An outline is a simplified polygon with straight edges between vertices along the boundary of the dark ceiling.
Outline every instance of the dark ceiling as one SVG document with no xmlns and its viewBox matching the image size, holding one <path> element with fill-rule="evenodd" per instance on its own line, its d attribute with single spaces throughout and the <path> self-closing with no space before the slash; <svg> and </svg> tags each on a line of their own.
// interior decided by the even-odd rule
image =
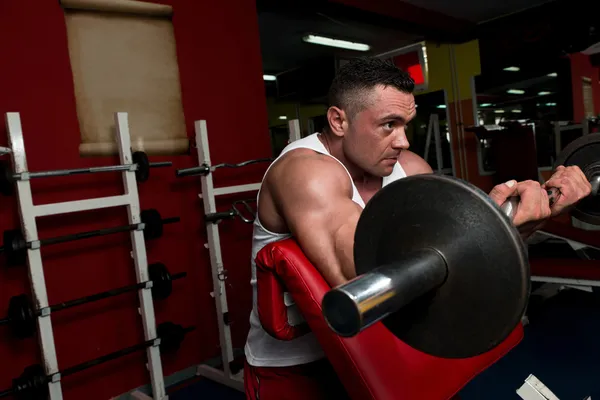
<svg viewBox="0 0 600 400">
<path fill-rule="evenodd" d="M 300 66 L 312 60 L 329 56 L 352 57 L 363 55 L 375 55 L 408 45 L 423 39 L 423 37 L 405 33 L 398 29 L 355 20 L 340 15 L 328 15 L 318 11 L 306 10 L 302 12 L 258 11 L 263 69 L 266 74 L 277 74 Z M 359 52 L 306 43 L 301 40 L 307 34 L 316 34 L 339 39 L 363 43 L 371 45 L 371 50 L 367 52 Z"/>
<path fill-rule="evenodd" d="M 478 77 L 477 92 L 480 102 L 493 102 L 502 106 L 527 99 L 530 104 L 538 104 L 537 92 L 552 91 L 554 96 L 564 97 L 564 90 L 553 86 L 562 79 L 549 79 L 546 75 L 551 72 L 560 72 L 553 63 L 570 53 L 583 50 L 600 39 L 597 18 L 594 8 L 586 9 L 581 0 L 455 0 L 257 0 L 257 6 L 264 74 L 280 75 L 279 83 L 266 82 L 267 93 L 274 94 L 280 92 L 284 76 L 288 77 L 285 93 L 301 92 L 309 83 L 316 85 L 314 74 L 323 75 L 325 80 L 329 79 L 335 58 L 380 54 L 425 40 L 441 43 L 461 43 L 479 38 L 483 78 Z M 304 43 L 301 38 L 309 33 L 368 44 L 373 48 L 368 52 L 357 52 Z M 526 88 L 526 95 L 513 96 L 506 94 L 507 88 Z M 517 63 L 522 70 L 518 73 L 506 73 L 503 68 Z M 296 82 L 296 89 L 288 87 L 290 79 Z M 306 99 L 315 94 L 313 90 L 303 95 Z M 544 98 L 545 102 L 554 102 L 549 98 Z"/>
<path fill-rule="evenodd" d="M 402 0 L 406 3 L 412 4 L 427 10 L 436 11 L 446 15 L 476 23 L 480 23 L 511 14 L 547 3 L 553 0 L 490 0 L 486 1 L 476 0 L 455 0 L 451 1 L 445 0 Z"/>
</svg>

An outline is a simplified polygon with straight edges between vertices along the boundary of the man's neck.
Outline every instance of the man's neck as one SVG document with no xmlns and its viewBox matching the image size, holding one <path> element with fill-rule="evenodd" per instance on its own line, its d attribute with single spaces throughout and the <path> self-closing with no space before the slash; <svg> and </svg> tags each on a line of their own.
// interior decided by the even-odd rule
<svg viewBox="0 0 600 400">
<path fill-rule="evenodd" d="M 381 182 L 381 178 L 372 175 L 363 170 L 347 159 L 343 150 L 342 139 L 326 132 L 320 134 L 319 138 L 330 154 L 342 163 L 348 171 L 355 185 L 362 188 L 368 185 Z"/>
</svg>

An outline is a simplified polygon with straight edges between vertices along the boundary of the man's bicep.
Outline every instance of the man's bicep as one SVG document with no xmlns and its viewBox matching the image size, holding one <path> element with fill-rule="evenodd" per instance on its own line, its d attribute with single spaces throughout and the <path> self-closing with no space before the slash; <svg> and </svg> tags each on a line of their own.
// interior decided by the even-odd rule
<svg viewBox="0 0 600 400">
<path fill-rule="evenodd" d="M 289 228 L 306 255 L 332 287 L 339 285 L 354 277 L 355 273 L 353 259 L 353 243 L 356 226 L 360 213 L 360 207 L 350 199 L 341 199 L 337 201 L 332 199 L 332 204 L 328 206 L 317 206 L 313 208 L 305 203 L 301 209 L 289 216 Z"/>
<path fill-rule="evenodd" d="M 351 200 L 351 185 L 344 170 L 342 175 L 335 169 L 339 166 L 321 165 L 317 164 L 318 168 L 304 168 L 299 172 L 292 170 L 287 176 L 289 185 L 277 189 L 277 202 L 279 211 L 292 235 L 296 238 L 304 253 L 320 272 L 330 285 L 335 286 L 354 276 L 354 266 L 352 256 L 354 229 L 362 208 Z"/>
</svg>

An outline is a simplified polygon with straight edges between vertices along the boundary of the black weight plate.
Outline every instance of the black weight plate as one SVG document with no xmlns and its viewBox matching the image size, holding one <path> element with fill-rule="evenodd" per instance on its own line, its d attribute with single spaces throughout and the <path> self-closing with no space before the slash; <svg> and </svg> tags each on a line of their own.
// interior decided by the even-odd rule
<svg viewBox="0 0 600 400">
<path fill-rule="evenodd" d="M 33 308 L 27 296 L 25 295 L 19 295 L 11 298 L 9 302 L 8 317 L 12 323 L 10 323 L 14 336 L 20 339 L 23 339 L 34 335 L 36 327 L 36 319 Z"/>
<path fill-rule="evenodd" d="M 172 291 L 172 283 L 171 276 L 166 266 L 162 263 L 154 263 L 148 266 L 149 272 L 149 279 L 153 282 L 152 291 L 153 298 L 156 300 L 160 300 L 165 299 L 171 295 Z"/>
<path fill-rule="evenodd" d="M 530 288 L 530 274 L 526 248 L 517 230 L 496 204 L 482 191 L 463 180 L 434 174 L 409 177 L 393 182 L 378 192 L 367 204 L 359 220 L 356 231 L 354 253 L 357 274 L 364 274 L 383 264 L 387 264 L 412 251 L 432 247 L 442 253 L 448 264 L 448 276 L 446 282 L 438 289 L 421 297 L 383 320 L 384 325 L 401 340 L 416 349 L 434 356 L 449 358 L 464 358 L 479 355 L 502 343 L 520 322 L 525 310 Z"/>
<path fill-rule="evenodd" d="M 145 182 L 148 180 L 150 172 L 150 164 L 146 153 L 139 151 L 132 153 L 132 160 L 134 164 L 137 164 L 137 168 L 135 172 L 137 182 Z"/>
<path fill-rule="evenodd" d="M 0 194 L 7 196 L 12 195 L 14 191 L 14 185 L 12 177 L 12 170 L 10 162 L 5 160 L 0 160 Z"/>
<path fill-rule="evenodd" d="M 25 247 L 25 242 L 22 234 L 20 230 L 16 229 L 14 230 L 10 230 L 4 231 L 3 236 L 3 240 L 4 252 L 6 256 L 6 262 L 7 266 L 21 266 L 26 264 L 27 256 L 27 251 Z"/>
<path fill-rule="evenodd" d="M 171 322 L 164 322 L 157 326 L 157 336 L 161 338 L 160 348 L 161 352 L 173 352 L 178 350 L 185 336 L 184 330 L 182 326 Z"/>
<path fill-rule="evenodd" d="M 145 240 L 154 239 L 161 237 L 163 233 L 163 229 L 162 218 L 159 212 L 155 209 L 147 209 L 140 212 L 141 221 L 145 224 L 144 233 Z"/>
<path fill-rule="evenodd" d="M 585 173 L 588 168 L 600 161 L 600 134 L 596 133 L 593 134 L 583 135 L 567 145 L 556 160 L 555 167 L 562 165 L 567 166 L 577 165 Z M 572 211 L 572 215 L 576 218 L 584 222 L 596 225 L 600 225 L 600 196 L 596 195 L 587 197 L 576 204 Z M 589 179 L 593 178 L 589 172 L 585 175 Z"/>
<path fill-rule="evenodd" d="M 17 378 L 13 379 L 13 388 L 16 391 L 15 396 L 15 400 L 23 400 L 48 399 L 48 386 L 45 372 L 42 366 L 38 364 L 34 364 L 25 368 L 22 374 Z"/>
</svg>

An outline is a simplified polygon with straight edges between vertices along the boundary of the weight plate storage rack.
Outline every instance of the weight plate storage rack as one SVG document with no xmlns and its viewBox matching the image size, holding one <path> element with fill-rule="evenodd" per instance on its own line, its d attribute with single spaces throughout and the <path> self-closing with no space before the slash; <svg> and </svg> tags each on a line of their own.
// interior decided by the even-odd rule
<svg viewBox="0 0 600 400">
<path fill-rule="evenodd" d="M 33 303 L 41 309 L 47 309 L 49 305 L 40 248 L 36 243 L 40 243 L 36 222 L 36 218 L 40 217 L 122 206 L 127 207 L 129 224 L 141 224 L 140 205 L 136 176 L 136 168 L 121 168 L 123 180 L 124 194 L 113 196 L 38 205 L 34 205 L 28 171 L 20 114 L 16 112 L 5 113 L 5 119 L 8 135 L 12 170 L 17 178 L 14 182 L 21 228 L 25 241 L 33 245 L 27 247 L 27 265 Z M 49 400 L 62 400 L 63 397 L 50 313 L 40 313 L 37 317 L 37 335 L 41 352 L 45 375 L 54 377 L 48 384 Z M 143 229 L 130 230 L 132 249 L 131 254 L 134 262 L 137 283 L 142 283 L 150 280 Z M 146 349 L 153 399 L 165 399 L 166 395 L 159 346 L 150 346 Z M 114 116 L 116 131 L 116 140 L 121 165 L 136 165 L 132 156 L 127 113 L 117 112 Z M 157 336 L 157 329 L 151 287 L 139 289 L 139 301 L 145 340 L 154 340 Z"/>
</svg>

